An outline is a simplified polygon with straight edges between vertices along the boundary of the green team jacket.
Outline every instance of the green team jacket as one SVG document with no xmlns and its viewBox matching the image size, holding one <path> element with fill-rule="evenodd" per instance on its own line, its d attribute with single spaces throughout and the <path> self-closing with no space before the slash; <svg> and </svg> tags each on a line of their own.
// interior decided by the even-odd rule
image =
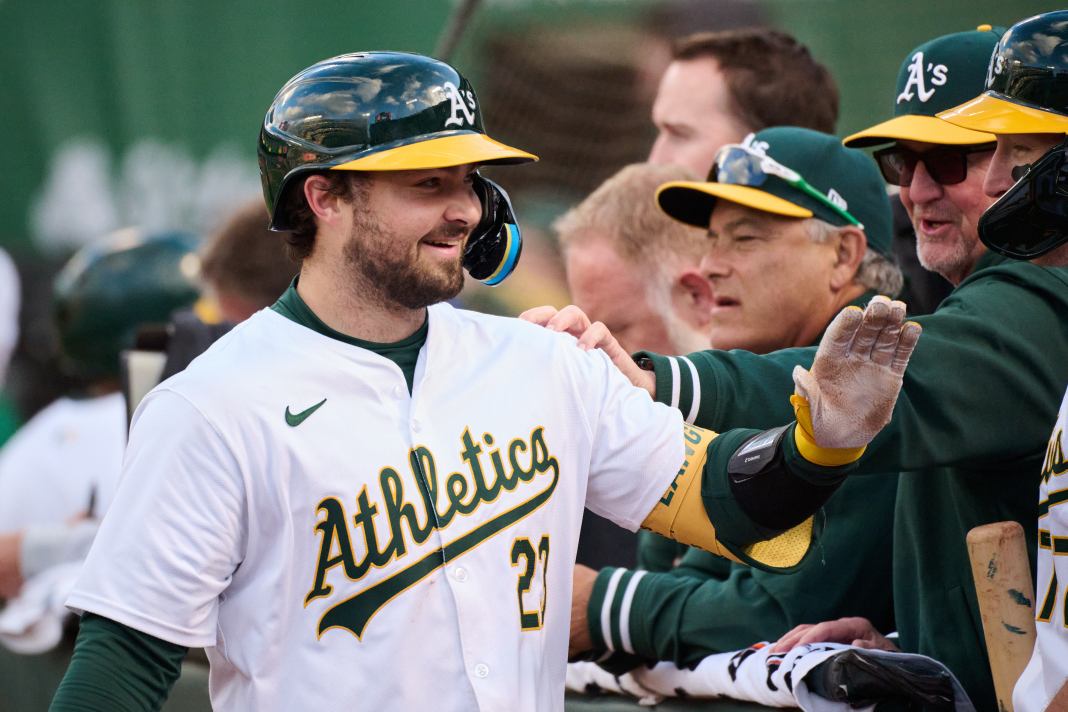
<svg viewBox="0 0 1068 712">
<path fill-rule="evenodd" d="M 609 567 L 599 572 L 588 607 L 591 637 L 597 649 L 632 653 L 643 659 L 670 660 L 682 666 L 692 665 L 709 654 L 740 649 L 760 641 L 776 639 L 795 626 L 848 615 L 869 618 L 882 631 L 894 630 L 891 589 L 893 504 L 896 493 L 896 476 L 849 478 L 824 506 L 826 522 L 817 547 L 793 574 L 783 575 L 736 564 L 695 548 L 688 549 L 650 532 L 643 532 L 639 542 L 639 563 L 653 572 L 634 572 Z M 666 573 L 671 558 L 684 551 L 679 566 Z M 866 294 L 852 304 L 863 307 L 874 294 Z M 778 393 L 779 400 L 792 391 L 792 385 Z M 629 637 L 625 642 L 620 636 L 625 629 Z"/>
<path fill-rule="evenodd" d="M 917 318 L 925 330 L 913 355 L 891 423 L 876 438 L 858 464 L 858 473 L 901 472 L 894 518 L 894 606 L 901 648 L 940 659 L 956 674 L 980 711 L 997 709 L 965 543 L 967 530 L 983 523 L 1011 519 L 1023 524 L 1032 558 L 1036 549 L 1037 487 L 1049 429 L 1068 379 L 1068 268 L 1047 268 L 987 253 L 934 314 Z M 810 347 L 758 356 L 744 351 L 706 351 L 679 358 L 646 354 L 654 363 L 658 400 L 679 408 L 688 421 L 719 432 L 737 426 L 772 427 L 790 418 L 782 394 L 792 388 L 791 371 L 795 364 L 810 365 L 816 351 Z"/>
</svg>

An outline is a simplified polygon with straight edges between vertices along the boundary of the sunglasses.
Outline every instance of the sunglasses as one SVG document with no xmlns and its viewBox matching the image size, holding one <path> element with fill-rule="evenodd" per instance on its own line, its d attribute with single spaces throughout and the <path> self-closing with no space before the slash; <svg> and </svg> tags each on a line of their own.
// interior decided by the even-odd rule
<svg viewBox="0 0 1068 712">
<path fill-rule="evenodd" d="M 773 176 L 785 182 L 793 188 L 819 202 L 851 224 L 863 229 L 863 225 L 845 209 L 837 204 L 805 180 L 800 174 L 776 161 L 771 157 L 754 151 L 748 147 L 740 144 L 730 144 L 721 148 L 718 152 L 709 177 L 710 181 L 719 183 L 758 187 L 764 184 L 768 176 Z"/>
<path fill-rule="evenodd" d="M 875 151 L 873 155 L 885 180 L 889 183 L 901 187 L 907 187 L 911 185 L 917 164 L 922 162 L 932 179 L 942 185 L 951 185 L 963 182 L 967 178 L 968 155 L 993 151 L 996 146 L 995 142 L 986 144 L 958 146 L 943 146 L 923 152 L 918 152 L 899 145 Z"/>
</svg>

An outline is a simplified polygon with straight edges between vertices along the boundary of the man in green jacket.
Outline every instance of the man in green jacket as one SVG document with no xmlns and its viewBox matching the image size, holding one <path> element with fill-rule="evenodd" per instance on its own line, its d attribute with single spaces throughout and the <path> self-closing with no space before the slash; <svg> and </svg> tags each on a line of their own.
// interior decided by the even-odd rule
<svg viewBox="0 0 1068 712">
<path fill-rule="evenodd" d="M 1063 170 L 1068 159 L 1068 96 L 1062 80 L 1068 70 L 1068 12 L 1058 11 L 1032 17 L 1016 24 L 1003 36 L 991 60 L 987 92 L 944 115 L 945 120 L 996 132 L 998 143 L 985 186 L 988 193 L 999 197 L 980 222 L 980 238 L 993 251 L 1017 259 L 1032 260 L 1037 264 L 1060 265 L 1068 263 L 1068 226 L 1064 218 L 1068 205 L 1068 174 Z M 1068 631 L 1066 625 L 1064 559 L 1059 540 L 1064 540 L 1065 527 L 1063 434 L 1068 417 L 1068 406 L 1062 405 L 1042 470 L 1038 512 L 1039 550 L 1035 607 L 1037 636 L 1034 651 L 1012 694 L 1012 706 L 1018 712 L 1068 709 Z"/>
<path fill-rule="evenodd" d="M 997 147 L 988 164 L 983 187 L 987 196 L 998 199 L 978 221 L 979 237 L 998 259 L 1030 260 L 1029 268 L 1048 267 L 1051 274 L 1063 275 L 1068 259 L 1068 235 L 1063 217 L 1067 203 L 1065 136 L 1068 132 L 1068 94 L 1059 80 L 1068 68 L 1064 53 L 1068 46 L 1068 12 L 1057 11 L 1026 19 L 1006 31 L 993 51 L 985 84 L 985 93 L 938 116 L 961 130 L 989 132 L 996 135 Z M 784 638 L 777 647 L 785 649 L 802 642 L 839 639 L 852 628 L 878 646 L 884 644 L 864 629 L 864 622 L 855 620 L 800 627 Z M 1031 675 L 1014 698 L 1016 708 L 1043 709 L 1064 681 L 1057 673 L 1059 662 L 1050 659 L 1048 679 L 1043 683 L 1040 673 Z M 1044 476 L 1036 469 L 1029 478 L 1022 472 L 1019 483 L 1001 493 L 1006 498 L 1020 493 L 1035 503 L 1037 480 Z M 1053 419 L 1058 409 L 1025 401 L 1015 404 L 1012 415 Z M 1035 603 L 1039 622 L 1048 620 L 1059 590 L 1038 590 L 1039 599 Z M 1031 539 L 1035 536 L 1034 518 L 1046 513 L 1037 506 L 1029 511 L 1031 518 L 1015 516 Z M 1064 350 L 1039 339 L 1034 348 L 1045 349 L 1047 361 L 1064 360 Z M 1006 339 L 998 345 L 1010 349 L 1024 344 Z M 1035 542 L 1029 539 L 1028 554 L 1035 556 Z M 913 521 L 919 521 L 919 504 L 913 507 Z M 1028 319 L 1031 315 L 1021 307 L 1019 316 Z M 1045 652 L 1056 649 L 1046 644 Z"/>
<path fill-rule="evenodd" d="M 913 357 L 893 418 L 859 463 L 858 473 L 902 472 L 894 521 L 894 597 L 901 649 L 938 658 L 954 672 L 980 710 L 995 709 L 995 699 L 964 541 L 968 529 L 1001 519 L 1025 522 L 1030 552 L 1035 550 L 1036 490 L 1051 419 L 1055 416 L 1068 372 L 1068 269 L 1055 251 L 1039 262 L 1013 261 L 995 253 L 984 254 L 934 314 L 918 318 L 926 333 Z M 587 329 L 581 314 L 570 308 L 548 319 L 544 311 L 537 315 L 555 329 L 584 332 L 579 345 L 602 347 L 637 386 L 641 385 L 662 402 L 677 406 L 689 421 L 710 429 L 725 429 L 741 423 L 772 423 L 786 414 L 778 400 L 789 387 L 791 370 L 811 362 L 815 349 L 792 349 L 761 356 L 745 352 L 704 351 L 680 359 L 639 352 L 633 360 L 600 328 Z M 1029 135 L 1006 137 L 991 160 L 983 190 L 994 198 L 1010 188 L 1014 165 L 1039 158 L 1061 136 L 1040 141 Z M 828 638 L 885 647 L 885 640 L 864 620 L 849 619 L 850 628 Z M 968 209 L 972 231 L 982 211 L 974 204 Z M 1048 121 L 1017 124 L 1020 128 L 1041 131 Z M 987 123 L 993 131 L 998 116 L 992 114 Z M 975 130 L 982 122 L 972 121 L 966 127 Z"/>
<path fill-rule="evenodd" d="M 876 293 L 895 295 L 901 287 L 902 275 L 889 257 L 892 239 L 891 214 L 884 186 L 874 163 L 861 152 L 843 147 L 834 136 L 800 128 L 771 128 L 749 136 L 745 143 L 727 150 L 774 160 L 798 172 L 822 194 L 839 193 L 842 205 L 817 200 L 787 185 L 778 197 L 758 189 L 739 196 L 731 185 L 676 182 L 690 198 L 684 207 L 712 202 L 717 191 L 725 191 L 710 220 L 717 235 L 708 237 L 700 267 L 713 289 L 712 328 L 716 348 L 745 348 L 760 352 L 816 343 L 829 322 L 846 305 L 864 306 Z M 819 554 L 806 560 L 794 575 L 784 576 L 736 564 L 693 548 L 685 551 L 679 566 L 669 571 L 671 554 L 659 572 L 608 567 L 596 572 L 580 565 L 576 570 L 573 603 L 571 652 L 628 653 L 646 660 L 671 659 L 684 666 L 711 653 L 741 648 L 761 640 L 774 640 L 797 624 L 849 613 L 892 625 L 890 539 L 884 534 L 892 525 L 896 477 L 850 478 L 825 506 L 826 525 Z M 656 534 L 641 532 L 642 568 L 652 569 Z M 685 223 L 710 227 L 708 215 L 693 216 L 685 209 L 676 215 Z M 634 657 L 620 655 L 612 667 L 635 664 Z"/>
</svg>

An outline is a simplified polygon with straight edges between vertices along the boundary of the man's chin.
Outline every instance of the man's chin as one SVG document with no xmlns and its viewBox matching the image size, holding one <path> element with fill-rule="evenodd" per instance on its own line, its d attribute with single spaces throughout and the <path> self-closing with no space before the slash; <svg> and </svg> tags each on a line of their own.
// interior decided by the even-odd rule
<svg viewBox="0 0 1068 712">
<path fill-rule="evenodd" d="M 974 261 L 962 248 L 959 242 L 954 241 L 936 242 L 931 241 L 925 242 L 921 240 L 918 245 L 917 255 L 921 266 L 926 270 L 940 275 L 954 284 L 958 283 L 972 269 Z"/>
<path fill-rule="evenodd" d="M 464 275 L 462 270 L 446 275 L 434 275 L 435 279 L 430 279 L 425 275 L 421 275 L 422 279 L 414 275 L 408 287 L 402 294 L 397 294 L 397 301 L 407 308 L 412 309 L 418 309 L 453 299 L 461 293 L 464 283 Z"/>
</svg>

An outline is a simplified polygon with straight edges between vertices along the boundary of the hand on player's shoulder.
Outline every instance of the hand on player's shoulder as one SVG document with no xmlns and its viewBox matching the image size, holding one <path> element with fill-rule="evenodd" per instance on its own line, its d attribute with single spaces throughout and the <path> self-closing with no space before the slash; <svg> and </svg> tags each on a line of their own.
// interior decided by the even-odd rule
<svg viewBox="0 0 1068 712">
<path fill-rule="evenodd" d="M 546 305 L 530 309 L 520 314 L 519 319 L 537 324 L 553 331 L 568 333 L 575 337 L 580 339 L 591 326 L 591 320 L 580 308 L 574 305 L 569 305 L 559 310 L 550 305 Z"/>
<path fill-rule="evenodd" d="M 577 306 L 571 304 L 559 310 L 549 305 L 532 308 L 520 314 L 519 319 L 543 326 L 549 330 L 568 334 L 576 338 L 578 348 L 585 351 L 599 349 L 607 355 L 615 367 L 635 386 L 646 390 L 650 395 L 655 397 L 655 378 L 652 373 L 641 369 L 636 365 L 630 355 L 619 343 L 608 328 L 601 322 L 592 322 L 586 314 Z"/>
</svg>

